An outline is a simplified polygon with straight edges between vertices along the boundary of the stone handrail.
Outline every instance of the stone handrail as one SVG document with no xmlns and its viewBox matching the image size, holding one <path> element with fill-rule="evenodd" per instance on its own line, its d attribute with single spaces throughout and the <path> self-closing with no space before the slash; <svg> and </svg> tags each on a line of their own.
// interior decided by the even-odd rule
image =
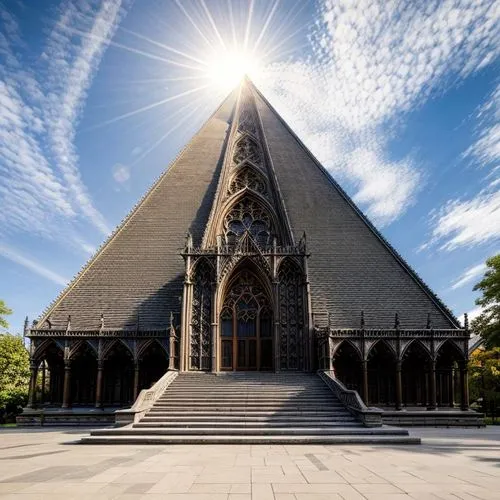
<svg viewBox="0 0 500 500">
<path fill-rule="evenodd" d="M 177 377 L 178 373 L 176 370 L 168 370 L 151 388 L 142 390 L 131 408 L 115 411 L 115 421 L 116 425 L 121 426 L 133 423 L 138 422 L 153 405 L 156 400 L 162 395 L 166 389 L 173 381 Z"/>
<path fill-rule="evenodd" d="M 357 391 L 348 389 L 337 379 L 336 379 L 333 371 L 327 370 L 321 370 L 317 372 L 319 375 L 350 413 L 363 423 L 364 427 L 378 427 L 382 426 L 382 410 L 374 407 L 367 407 L 364 403 Z"/>
</svg>

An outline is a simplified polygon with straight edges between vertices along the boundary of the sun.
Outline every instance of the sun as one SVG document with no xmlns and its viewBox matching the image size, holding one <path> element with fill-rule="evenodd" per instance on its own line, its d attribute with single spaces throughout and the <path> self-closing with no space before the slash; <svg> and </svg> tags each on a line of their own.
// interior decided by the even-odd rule
<svg viewBox="0 0 500 500">
<path fill-rule="evenodd" d="M 249 53 L 239 50 L 233 50 L 231 51 L 224 51 L 214 55 L 208 60 L 207 69 L 207 76 L 211 84 L 221 90 L 230 91 L 240 82 L 242 78 L 246 75 L 252 79 L 255 79 L 259 70 L 259 63 L 256 57 Z"/>
</svg>

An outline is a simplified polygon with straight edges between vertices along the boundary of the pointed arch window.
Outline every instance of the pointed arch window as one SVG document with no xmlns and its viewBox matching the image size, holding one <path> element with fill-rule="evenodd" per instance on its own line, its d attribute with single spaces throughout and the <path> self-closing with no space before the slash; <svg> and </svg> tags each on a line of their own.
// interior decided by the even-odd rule
<svg viewBox="0 0 500 500">
<path fill-rule="evenodd" d="M 233 194 L 247 188 L 265 196 L 267 192 L 266 186 L 266 182 L 263 176 L 250 167 L 243 167 L 241 171 L 236 174 L 231 181 L 229 189 L 229 194 Z"/>
<path fill-rule="evenodd" d="M 245 197 L 234 205 L 224 218 L 224 231 L 226 238 L 227 244 L 235 244 L 240 237 L 247 231 L 249 232 L 258 244 L 264 246 L 270 244 L 271 240 L 271 235 L 273 234 L 272 227 L 271 216 L 261 204 L 249 197 Z"/>
<path fill-rule="evenodd" d="M 262 156 L 259 148 L 256 142 L 248 136 L 244 135 L 237 143 L 234 150 L 233 157 L 233 161 L 236 166 L 245 160 L 251 161 L 254 164 L 258 166 L 262 166 Z"/>
</svg>

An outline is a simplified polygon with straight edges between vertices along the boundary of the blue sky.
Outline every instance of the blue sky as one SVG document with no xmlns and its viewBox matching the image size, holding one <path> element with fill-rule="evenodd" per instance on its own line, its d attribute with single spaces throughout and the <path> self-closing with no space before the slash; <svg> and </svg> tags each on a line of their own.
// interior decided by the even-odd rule
<svg viewBox="0 0 500 500">
<path fill-rule="evenodd" d="M 500 4 L 490 1 L 447 1 L 303 0 L 249 1 L 183 0 L 33 1 L 0 0 L 0 295 L 15 312 L 10 318 L 12 332 L 21 332 L 25 314 L 34 319 L 62 290 L 227 94 L 234 65 L 251 56 L 250 76 L 278 111 L 421 277 L 458 314 L 476 311 L 472 286 L 484 272 L 483 261 L 500 250 L 500 80 L 498 71 Z M 230 73 L 221 86 L 222 71 Z"/>
</svg>

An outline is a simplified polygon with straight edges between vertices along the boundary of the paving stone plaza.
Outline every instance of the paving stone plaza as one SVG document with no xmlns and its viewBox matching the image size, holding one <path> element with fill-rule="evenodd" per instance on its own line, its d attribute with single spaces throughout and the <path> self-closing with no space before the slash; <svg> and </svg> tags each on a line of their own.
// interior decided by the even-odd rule
<svg viewBox="0 0 500 500">
<path fill-rule="evenodd" d="M 429 499 L 500 499 L 500 426 L 481 429 L 414 429 L 411 434 L 422 437 L 422 445 L 413 446 L 321 445 L 170 445 L 78 445 L 79 439 L 86 434 L 86 430 L 58 429 L 0 429 L 0 499 L 55 499 L 90 498 L 95 499 L 238 500 Z"/>
</svg>

